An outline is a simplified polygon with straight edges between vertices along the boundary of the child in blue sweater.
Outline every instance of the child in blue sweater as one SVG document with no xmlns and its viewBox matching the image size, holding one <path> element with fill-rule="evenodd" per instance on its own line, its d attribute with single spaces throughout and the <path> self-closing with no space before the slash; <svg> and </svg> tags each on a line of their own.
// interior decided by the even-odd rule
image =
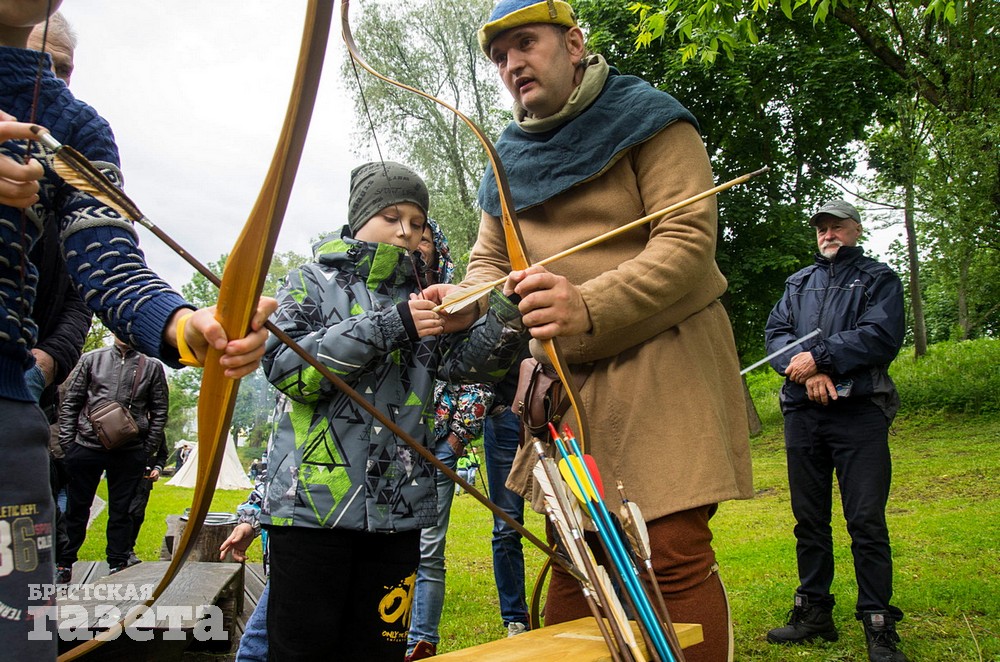
<svg viewBox="0 0 1000 662">
<path fill-rule="evenodd" d="M 252 324 L 253 331 L 245 339 L 229 341 L 211 308 L 197 310 L 147 267 L 131 222 L 97 200 L 67 185 L 45 165 L 47 157 L 36 143 L 25 142 L 29 126 L 11 122 L 12 117 L 37 121 L 62 143 L 73 146 L 120 186 L 118 151 L 109 125 L 91 107 L 77 100 L 51 70 L 50 55 L 24 48 L 32 29 L 58 8 L 61 2 L 44 0 L 0 0 L 0 169 L 0 427 L 0 555 L 0 649 L 6 659 L 54 660 L 57 640 L 27 637 L 35 628 L 33 612 L 53 604 L 51 599 L 30 599 L 29 585 L 52 585 L 55 569 L 52 557 L 53 503 L 48 481 L 48 423 L 27 383 L 39 378 L 31 351 L 38 333 L 31 314 L 39 275 L 28 254 L 43 232 L 59 233 L 68 271 L 84 301 L 116 335 L 138 350 L 179 368 L 178 330 L 191 353 L 190 363 L 203 362 L 209 343 L 225 353 L 220 361 L 231 378 L 251 373 L 260 361 L 267 333 L 262 327 L 277 302 L 262 298 Z"/>
</svg>

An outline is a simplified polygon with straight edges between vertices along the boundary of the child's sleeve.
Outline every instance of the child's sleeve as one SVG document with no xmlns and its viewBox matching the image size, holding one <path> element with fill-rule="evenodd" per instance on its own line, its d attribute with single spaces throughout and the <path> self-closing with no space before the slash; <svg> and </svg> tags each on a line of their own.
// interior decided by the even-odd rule
<svg viewBox="0 0 1000 662">
<path fill-rule="evenodd" d="M 258 479 L 255 483 L 254 489 L 250 492 L 246 501 L 238 506 L 236 510 L 238 518 L 238 523 L 245 523 L 250 525 L 253 529 L 254 537 L 259 536 L 261 532 L 260 513 L 263 500 L 264 484 L 262 480 Z"/>
<path fill-rule="evenodd" d="M 496 289 L 490 295 L 489 309 L 466 333 L 450 335 L 443 344 L 445 353 L 439 366 L 438 378 L 451 383 L 491 383 L 502 379 L 517 361 L 529 338 L 517 306 Z"/>
<path fill-rule="evenodd" d="M 349 384 L 355 384 L 358 376 L 371 370 L 371 365 L 385 361 L 388 354 L 410 343 L 404 322 L 396 305 L 378 310 L 362 310 L 322 267 L 312 264 L 290 272 L 278 295 L 279 307 L 273 318 L 275 324 L 284 331 L 306 351 Z M 336 388 L 312 366 L 273 335 L 268 340 L 262 365 L 269 381 L 278 389 L 294 400 L 306 403 L 314 402 Z"/>
</svg>

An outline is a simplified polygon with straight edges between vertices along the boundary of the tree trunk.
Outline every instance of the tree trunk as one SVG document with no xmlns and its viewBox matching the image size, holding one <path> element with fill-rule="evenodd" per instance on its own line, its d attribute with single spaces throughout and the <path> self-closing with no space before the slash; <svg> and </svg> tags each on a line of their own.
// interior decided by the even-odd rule
<svg viewBox="0 0 1000 662">
<path fill-rule="evenodd" d="M 970 326 L 968 306 L 968 287 L 969 267 L 971 260 L 971 255 L 965 250 L 959 265 L 959 275 L 957 289 L 957 312 L 958 318 L 957 322 L 961 334 L 959 340 L 968 340 L 970 336 Z"/>
<path fill-rule="evenodd" d="M 919 262 L 914 217 L 914 188 L 912 180 L 906 184 L 904 219 L 906 235 L 909 270 L 909 285 L 913 322 L 914 354 L 917 359 L 927 354 L 927 340 L 925 318 L 923 309 L 919 275 Z"/>
<path fill-rule="evenodd" d="M 219 555 L 219 547 L 230 535 L 237 522 L 234 514 L 230 519 L 220 516 L 207 519 L 194 543 L 191 547 L 187 562 L 220 562 Z M 172 559 L 174 549 L 176 549 L 187 525 L 187 520 L 178 515 L 166 516 L 167 530 L 161 545 L 160 560 L 168 561 Z M 227 556 L 227 562 L 234 562 L 231 556 Z"/>
</svg>

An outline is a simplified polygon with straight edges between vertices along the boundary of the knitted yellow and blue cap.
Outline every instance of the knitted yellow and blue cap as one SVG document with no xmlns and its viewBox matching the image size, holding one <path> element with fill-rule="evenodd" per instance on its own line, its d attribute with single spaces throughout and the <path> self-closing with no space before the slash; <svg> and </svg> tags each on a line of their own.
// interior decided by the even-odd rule
<svg viewBox="0 0 1000 662">
<path fill-rule="evenodd" d="M 494 8 L 487 22 L 478 32 L 478 41 L 483 52 L 489 57 L 489 45 L 500 33 L 519 26 L 537 23 L 542 23 L 572 27 L 577 26 L 575 12 L 569 4 L 561 0 L 500 0 Z"/>
</svg>

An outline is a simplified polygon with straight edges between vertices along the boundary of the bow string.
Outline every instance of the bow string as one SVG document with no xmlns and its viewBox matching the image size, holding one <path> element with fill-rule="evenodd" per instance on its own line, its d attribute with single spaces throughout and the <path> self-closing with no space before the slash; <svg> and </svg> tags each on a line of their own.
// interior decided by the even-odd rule
<svg viewBox="0 0 1000 662">
<path fill-rule="evenodd" d="M 184 259 L 211 283 L 220 288 L 223 281 L 141 212 L 135 203 L 81 155 L 71 148 L 60 143 L 40 127 L 35 127 L 38 138 L 52 153 L 50 164 L 67 183 L 92 196 L 149 230 Z M 274 336 L 320 373 L 328 381 L 438 469 L 463 488 L 555 561 L 566 566 L 567 571 L 579 578 L 584 579 L 573 565 L 550 549 L 539 539 L 443 463 L 429 450 L 396 424 L 367 399 L 352 388 L 318 359 L 299 345 L 284 331 L 268 319 L 263 326 Z M 230 269 L 227 264 L 226 272 L 239 279 L 241 272 L 239 268 Z M 218 471 L 217 462 L 207 465 L 209 471 Z M 250 238 L 255 231 L 249 230 L 243 234 Z M 227 426 L 220 423 L 220 436 Z M 221 458 L 224 447 L 217 448 Z M 204 407 L 206 412 L 211 411 L 212 405 Z M 214 488 L 215 479 L 208 483 Z M 202 402 L 210 402 L 207 396 Z M 264 208 L 269 205 L 257 205 Z"/>
<path fill-rule="evenodd" d="M 341 13 L 343 37 L 351 58 L 372 75 L 392 85 L 411 92 L 440 105 L 455 114 L 475 135 L 484 149 L 497 183 L 501 210 L 501 221 L 510 264 L 513 270 L 525 270 L 532 264 L 519 226 L 505 169 L 492 141 L 475 122 L 451 104 L 433 95 L 384 75 L 368 64 L 360 53 L 352 33 L 349 20 L 350 0 L 342 0 Z M 580 395 L 557 342 L 553 339 L 539 341 L 563 385 L 577 422 L 577 436 L 583 448 L 587 448 L 587 428 Z"/>
</svg>

